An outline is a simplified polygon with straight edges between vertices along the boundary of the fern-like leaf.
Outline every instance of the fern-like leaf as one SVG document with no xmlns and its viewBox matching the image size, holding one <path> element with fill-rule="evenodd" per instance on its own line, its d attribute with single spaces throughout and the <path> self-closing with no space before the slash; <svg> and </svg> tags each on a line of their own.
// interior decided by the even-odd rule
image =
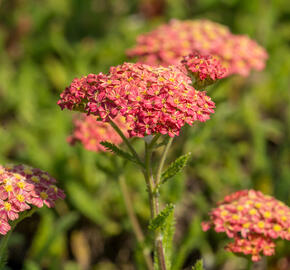
<svg viewBox="0 0 290 270">
<path fill-rule="evenodd" d="M 115 154 L 125 159 L 139 164 L 139 162 L 130 154 L 124 151 L 118 147 L 114 144 L 107 141 L 103 141 L 99 143 L 104 146 L 106 149 L 106 150 L 110 151 Z"/>
<path fill-rule="evenodd" d="M 167 269 L 171 269 L 172 256 L 173 252 L 173 239 L 175 231 L 175 223 L 174 212 L 172 211 L 167 218 L 163 226 L 162 230 L 163 240 L 163 244 L 165 255 L 166 265 Z"/>
<path fill-rule="evenodd" d="M 154 230 L 158 229 L 163 227 L 166 221 L 166 220 L 170 215 L 173 211 L 174 209 L 174 205 L 172 204 L 168 204 L 153 220 L 152 219 L 149 225 L 149 229 Z"/>
<path fill-rule="evenodd" d="M 204 270 L 203 265 L 203 261 L 202 260 L 198 260 L 195 264 L 196 265 L 192 267 L 192 270 Z"/>
<path fill-rule="evenodd" d="M 182 170 L 185 166 L 191 154 L 192 153 L 188 153 L 184 155 L 183 155 L 178 158 L 173 162 L 172 162 L 166 170 L 162 173 L 161 178 L 161 183 L 165 183 L 166 181 L 174 176 Z"/>
</svg>

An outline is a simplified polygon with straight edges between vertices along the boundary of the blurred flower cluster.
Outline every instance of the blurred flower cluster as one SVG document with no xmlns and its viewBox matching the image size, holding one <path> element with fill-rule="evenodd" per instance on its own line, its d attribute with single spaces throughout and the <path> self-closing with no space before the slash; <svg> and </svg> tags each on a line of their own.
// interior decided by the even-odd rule
<svg viewBox="0 0 290 270">
<path fill-rule="evenodd" d="M 215 58 L 210 55 L 203 55 L 196 53 L 185 56 L 181 62 L 183 66 L 187 71 L 194 79 L 194 85 L 202 88 L 207 86 L 213 84 L 216 80 L 221 79 L 226 76 L 226 68 L 224 68 L 219 60 Z"/>
<path fill-rule="evenodd" d="M 106 122 L 98 121 L 96 116 L 82 114 L 82 115 L 74 119 L 74 130 L 72 135 L 68 137 L 68 142 L 73 145 L 78 142 L 79 142 L 83 145 L 86 150 L 98 152 L 101 151 L 106 151 L 106 148 L 99 143 L 103 141 L 108 141 L 112 143 L 117 145 L 123 142 L 121 138 L 111 126 L 111 125 Z M 116 117 L 115 122 L 127 137 L 128 136 L 127 129 L 125 122 L 122 118 Z"/>
<path fill-rule="evenodd" d="M 260 259 L 260 254 L 262 253 L 266 256 L 270 256 L 274 254 L 275 245 L 274 240 L 278 238 L 290 240 L 290 208 L 283 203 L 270 196 L 262 194 L 260 191 L 248 190 L 242 190 L 225 197 L 223 201 L 219 203 L 217 208 L 213 209 L 210 214 L 211 221 L 202 223 L 204 231 L 207 231 L 212 225 L 216 232 L 225 232 L 227 236 L 234 239 L 234 242 L 228 244 L 227 250 L 238 253 L 243 253 L 246 255 L 251 255 L 254 262 Z"/>
<path fill-rule="evenodd" d="M 9 224 L 9 220 L 13 221 L 19 218 L 19 214 L 29 209 L 33 206 L 41 208 L 44 204 L 49 207 L 54 207 L 55 201 L 58 199 L 64 199 L 65 195 L 64 192 L 55 185 L 56 180 L 47 173 L 41 170 L 24 165 L 10 165 L 6 166 L 0 166 L 0 234 L 6 234 L 11 228 Z"/>
<path fill-rule="evenodd" d="M 185 56 L 195 52 L 203 54 L 209 54 L 219 59 L 224 67 L 227 68 L 227 75 L 236 74 L 247 76 L 252 69 L 261 70 L 265 67 L 265 62 L 268 56 L 265 50 L 254 41 L 244 35 L 233 35 L 227 27 L 207 20 L 188 20 L 184 21 L 172 20 L 167 24 L 165 24 L 146 34 L 140 35 L 137 40 L 137 45 L 133 48 L 127 51 L 128 56 L 137 58 L 140 62 L 152 65 L 169 65 L 176 64 Z"/>
</svg>

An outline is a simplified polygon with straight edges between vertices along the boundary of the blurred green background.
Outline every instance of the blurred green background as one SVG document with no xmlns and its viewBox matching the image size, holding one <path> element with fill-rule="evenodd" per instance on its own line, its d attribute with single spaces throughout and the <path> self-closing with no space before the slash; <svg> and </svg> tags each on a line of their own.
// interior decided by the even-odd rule
<svg viewBox="0 0 290 270">
<path fill-rule="evenodd" d="M 103 166 L 109 166 L 113 155 L 103 153 L 97 154 L 86 151 L 79 145 L 71 148 L 65 140 L 72 130 L 72 112 L 66 111 L 62 112 L 56 104 L 60 94 L 73 78 L 90 73 L 106 72 L 111 65 L 116 65 L 126 61 L 125 50 L 133 45 L 138 34 L 148 31 L 172 18 L 187 19 L 206 18 L 229 26 L 233 33 L 249 35 L 267 49 L 269 56 L 266 69 L 262 72 L 254 72 L 247 78 L 235 76 L 222 81 L 209 93 L 218 105 L 212 120 L 189 129 L 176 140 L 169 160 L 173 160 L 179 154 L 191 151 L 192 157 L 186 171 L 168 183 L 162 192 L 163 200 L 178 203 L 175 213 L 177 226 L 175 238 L 174 270 L 190 268 L 198 258 L 203 258 L 206 270 L 247 270 L 247 260 L 224 251 L 223 247 L 227 240 L 224 235 L 217 235 L 213 232 L 202 233 L 200 224 L 216 201 L 231 192 L 245 188 L 256 188 L 289 204 L 290 174 L 290 8 L 289 0 L 139 0 L 0 0 L 0 163 L 24 163 L 46 170 L 58 180 L 61 187 L 66 191 L 67 199 L 52 210 L 43 209 L 19 225 L 11 241 L 8 269 L 24 269 L 28 270 L 49 269 L 79 270 L 86 269 L 110 270 L 121 269 L 145 269 L 140 249 L 136 244 L 127 218 L 123 200 L 116 176 L 104 174 Z M 147 222 L 150 216 L 143 178 L 130 165 L 126 174 L 135 208 L 143 228 L 147 231 Z M 266 270 L 290 270 L 290 244 L 282 241 L 277 243 L 276 255 L 268 259 Z M 188 140 L 184 144 L 184 135 Z"/>
</svg>

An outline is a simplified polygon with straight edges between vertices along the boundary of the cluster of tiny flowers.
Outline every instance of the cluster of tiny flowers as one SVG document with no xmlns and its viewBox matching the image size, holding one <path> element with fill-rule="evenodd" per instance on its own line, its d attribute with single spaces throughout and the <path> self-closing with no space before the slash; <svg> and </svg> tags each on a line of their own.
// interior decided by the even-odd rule
<svg viewBox="0 0 290 270">
<path fill-rule="evenodd" d="M 53 207 L 56 200 L 59 199 L 64 199 L 65 195 L 64 192 L 55 185 L 56 180 L 47 173 L 41 170 L 24 165 L 15 165 L 9 166 L 0 166 L 0 234 L 6 234 L 11 228 L 8 222 L 18 219 L 20 213 L 29 209 L 33 206 L 40 208 L 45 204 L 49 207 Z"/>
<path fill-rule="evenodd" d="M 227 75 L 234 74 L 239 74 L 244 76 L 248 75 L 251 69 L 261 70 L 265 67 L 265 62 L 268 57 L 266 51 L 254 41 L 248 37 L 243 35 L 233 35 L 228 28 L 222 25 L 206 20 L 181 21 L 177 20 L 172 20 L 167 24 L 161 25 L 156 29 L 146 34 L 142 35 L 137 38 L 137 45 L 133 48 L 127 51 L 128 57 L 136 57 L 140 62 L 152 65 L 168 65 L 177 64 L 185 56 L 195 52 L 213 55 L 218 58 L 227 69 Z"/>
<path fill-rule="evenodd" d="M 74 119 L 74 130 L 72 135 L 68 137 L 68 142 L 72 144 L 79 142 L 83 145 L 86 150 L 98 152 L 101 151 L 106 151 L 105 147 L 99 143 L 103 141 L 108 141 L 114 144 L 118 144 L 122 143 L 122 139 L 111 126 L 108 122 L 97 121 L 97 117 L 92 115 L 87 115 L 83 114 L 79 117 Z M 128 137 L 127 131 L 127 127 L 124 120 L 120 118 L 116 117 L 115 122 L 117 125 L 123 132 Z"/>
<path fill-rule="evenodd" d="M 290 208 L 283 203 L 270 196 L 262 194 L 261 192 L 252 190 L 244 190 L 225 197 L 223 201 L 219 203 L 218 207 L 212 210 L 210 214 L 210 221 L 202 223 L 203 230 L 208 230 L 212 225 L 216 232 L 225 232 L 229 238 L 234 238 L 234 242 L 231 243 L 225 248 L 232 252 L 241 253 L 252 256 L 252 261 L 257 261 L 261 258 L 260 255 L 270 256 L 274 254 L 275 245 L 274 240 L 278 238 L 290 240 Z"/>
<path fill-rule="evenodd" d="M 224 77 L 226 73 L 226 68 L 223 67 L 218 59 L 213 57 L 210 55 L 203 55 L 196 53 L 184 57 L 182 61 L 182 65 L 187 71 L 190 75 L 194 77 L 195 81 L 195 86 L 197 84 L 203 87 L 204 87 L 211 84 L 215 81 Z"/>
<path fill-rule="evenodd" d="M 109 121 L 117 116 L 124 117 L 128 126 L 128 132 L 130 137 L 135 136 L 142 137 L 153 134 L 167 134 L 172 137 L 179 134 L 181 127 L 187 124 L 191 125 L 196 121 L 205 121 L 210 118 L 210 114 L 214 112 L 214 103 L 204 92 L 195 90 L 190 84 L 192 83 L 189 77 L 179 68 L 174 66 L 164 67 L 153 67 L 143 64 L 126 63 L 115 67 L 111 67 L 108 75 L 101 74 L 97 75 L 91 74 L 80 79 L 75 79 L 70 86 L 66 88 L 62 94 L 58 104 L 63 108 L 78 110 L 98 116 L 104 121 Z"/>
</svg>

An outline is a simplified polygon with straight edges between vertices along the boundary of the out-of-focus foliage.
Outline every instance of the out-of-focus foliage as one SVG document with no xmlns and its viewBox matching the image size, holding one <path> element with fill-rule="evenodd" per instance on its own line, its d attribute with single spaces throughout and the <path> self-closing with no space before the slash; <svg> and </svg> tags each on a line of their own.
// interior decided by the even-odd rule
<svg viewBox="0 0 290 270">
<path fill-rule="evenodd" d="M 37 215 L 23 222 L 12 237 L 10 249 L 14 251 L 9 261 L 9 269 L 63 269 L 68 270 L 91 269 L 105 270 L 124 269 L 145 269 L 141 251 L 134 239 L 127 217 L 115 169 L 121 172 L 123 168 L 110 153 L 91 153 L 79 146 L 71 147 L 65 141 L 71 130 L 72 114 L 67 111 L 62 112 L 56 104 L 59 94 L 73 78 L 90 73 L 106 72 L 110 66 L 126 61 L 125 50 L 133 46 L 136 36 L 172 18 L 187 19 L 207 18 L 229 26 L 234 33 L 248 34 L 266 48 L 270 56 L 265 71 L 252 74 L 249 78 L 231 77 L 212 87 L 208 92 L 218 104 L 211 121 L 184 129 L 181 136 L 175 139 L 169 161 L 174 161 L 177 156 L 190 151 L 192 155 L 184 173 L 177 175 L 160 188 L 164 201 L 176 204 L 175 212 L 176 228 L 172 270 L 191 268 L 199 257 L 203 257 L 204 269 L 247 269 L 247 261 L 224 251 L 225 237 L 209 232 L 205 233 L 201 231 L 200 223 L 213 203 L 232 191 L 244 188 L 257 188 L 289 204 L 290 170 L 290 20 L 290 6 L 287 0 L 266 1 L 260 0 L 178 0 L 41 0 L 0 0 L 0 163 L 26 163 L 50 172 L 60 183 L 67 193 L 67 200 L 58 204 L 55 210 L 44 209 Z M 144 230 L 148 230 L 149 211 L 144 181 L 134 166 L 127 164 L 126 175 L 134 202 L 134 207 Z M 285 270 L 290 268 L 290 249 L 286 242 L 279 242 L 276 256 L 268 259 L 268 270 Z"/>
</svg>

